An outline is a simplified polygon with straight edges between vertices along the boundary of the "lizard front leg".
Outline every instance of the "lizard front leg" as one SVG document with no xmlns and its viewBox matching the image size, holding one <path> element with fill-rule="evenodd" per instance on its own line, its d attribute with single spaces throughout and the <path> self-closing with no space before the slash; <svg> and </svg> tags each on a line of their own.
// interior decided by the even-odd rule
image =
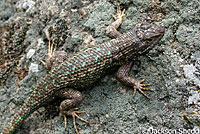
<svg viewBox="0 0 200 134">
<path fill-rule="evenodd" d="M 120 36 L 121 35 L 122 35 L 121 33 L 117 31 L 118 28 L 121 24 L 123 20 L 124 16 L 126 16 L 125 13 L 125 8 L 122 12 L 120 9 L 120 5 L 121 4 L 117 3 L 117 14 L 115 17 L 112 13 L 111 15 L 111 17 L 112 15 L 115 20 L 115 21 L 108 26 L 105 30 L 106 35 L 110 37 L 111 38 L 116 38 Z"/>
<path fill-rule="evenodd" d="M 136 92 L 136 90 L 139 90 L 145 97 L 149 98 L 150 97 L 146 95 L 142 90 L 152 91 L 154 91 L 148 88 L 144 88 L 145 86 L 149 86 L 151 84 L 140 84 L 145 81 L 144 80 L 144 79 L 140 81 L 137 81 L 131 77 L 128 76 L 129 73 L 133 63 L 133 61 L 132 61 L 129 63 L 125 64 L 120 67 L 117 73 L 117 78 L 122 82 L 125 84 L 134 88 L 133 96 L 135 96 Z"/>
<path fill-rule="evenodd" d="M 135 96 L 136 92 L 136 90 L 139 90 L 142 94 L 148 98 L 150 97 L 146 95 L 142 90 L 145 90 L 152 91 L 152 90 L 148 88 L 144 88 L 145 86 L 149 86 L 151 84 L 140 84 L 145 81 L 144 80 L 144 79 L 140 81 L 137 81 L 133 79 L 134 78 L 128 76 L 128 74 L 132 66 L 133 61 L 132 61 L 129 63 L 125 64 L 120 67 L 117 73 L 117 75 L 118 79 L 127 85 L 133 87 L 134 89 L 134 90 L 133 96 Z M 118 28 L 121 24 L 123 20 L 123 19 L 126 15 L 125 14 L 125 8 L 122 12 L 120 9 L 120 5 L 121 4 L 117 3 L 117 15 L 115 16 L 112 14 L 111 14 L 115 20 L 115 21 L 108 26 L 105 30 L 106 35 L 110 37 L 111 38 L 116 38 L 122 35 L 121 33 L 117 31 Z"/>
<path fill-rule="evenodd" d="M 65 128 L 67 128 L 67 117 L 65 116 L 72 116 L 73 120 L 73 124 L 76 132 L 78 134 L 78 131 L 76 125 L 75 118 L 77 118 L 82 121 L 88 123 L 88 121 L 83 119 L 83 118 L 80 117 L 76 114 L 84 113 L 87 111 L 75 111 L 79 109 L 77 108 L 73 108 L 82 101 L 82 96 L 81 92 L 78 91 L 70 88 L 66 88 L 64 89 L 59 90 L 56 94 L 56 96 L 60 98 L 64 98 L 65 100 L 62 101 L 60 105 L 60 110 L 63 116 L 64 116 L 65 124 Z"/>
</svg>

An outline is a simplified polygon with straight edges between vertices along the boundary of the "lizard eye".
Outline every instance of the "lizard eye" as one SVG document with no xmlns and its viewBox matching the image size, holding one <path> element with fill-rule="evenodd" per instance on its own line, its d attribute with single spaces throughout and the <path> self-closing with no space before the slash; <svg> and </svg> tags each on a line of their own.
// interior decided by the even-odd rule
<svg viewBox="0 0 200 134">
<path fill-rule="evenodd" d="M 147 40 L 150 41 L 150 42 L 154 40 L 151 38 Z"/>
<path fill-rule="evenodd" d="M 151 44 L 153 40 L 154 39 L 150 38 L 145 41 L 149 44 Z"/>
</svg>

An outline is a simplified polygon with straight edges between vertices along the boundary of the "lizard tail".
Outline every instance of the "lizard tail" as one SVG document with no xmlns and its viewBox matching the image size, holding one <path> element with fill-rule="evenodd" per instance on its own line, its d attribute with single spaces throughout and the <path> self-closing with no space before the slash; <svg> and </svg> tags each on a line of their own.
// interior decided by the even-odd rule
<svg viewBox="0 0 200 134">
<path fill-rule="evenodd" d="M 44 80 L 38 84 L 31 94 L 27 99 L 20 109 L 14 116 L 13 118 L 8 124 L 2 132 L 4 134 L 13 134 L 21 125 L 26 118 L 32 113 L 36 110 L 43 105 L 52 98 L 53 90 L 46 90 L 53 86 L 45 81 L 47 80 Z"/>
</svg>

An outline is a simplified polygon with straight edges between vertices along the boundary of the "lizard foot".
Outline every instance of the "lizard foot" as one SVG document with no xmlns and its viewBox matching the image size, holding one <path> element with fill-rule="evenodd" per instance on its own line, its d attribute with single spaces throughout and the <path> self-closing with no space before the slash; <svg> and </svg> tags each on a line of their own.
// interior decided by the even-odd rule
<svg viewBox="0 0 200 134">
<path fill-rule="evenodd" d="M 140 92 L 146 97 L 149 98 L 151 98 L 145 94 L 142 90 L 150 91 L 154 91 L 153 90 L 148 88 L 144 88 L 145 86 L 149 86 L 152 84 L 140 84 L 146 80 L 144 79 L 140 81 L 138 81 L 136 82 L 134 88 L 133 96 L 135 96 L 137 88 L 139 91 Z"/>
<path fill-rule="evenodd" d="M 120 5 L 121 4 L 117 3 L 117 15 L 116 16 L 112 14 L 111 15 L 115 20 L 119 20 L 121 25 L 121 22 L 122 24 L 123 19 L 126 15 L 125 14 L 125 8 L 122 12 L 120 9 Z"/>
<path fill-rule="evenodd" d="M 46 62 L 45 62 L 41 60 L 40 60 L 42 63 L 42 65 L 43 63 L 45 67 L 48 71 L 50 69 L 51 63 L 53 61 L 51 61 L 55 54 L 56 48 L 56 46 L 53 50 L 54 45 L 50 43 L 50 42 L 49 40 L 48 47 L 48 56 L 46 60 Z"/>
<path fill-rule="evenodd" d="M 75 118 L 76 118 L 84 122 L 88 123 L 88 121 L 78 116 L 77 114 L 85 113 L 87 111 L 74 111 L 80 109 L 78 108 L 73 108 L 67 111 L 62 111 L 63 116 L 64 114 L 65 126 L 65 130 L 67 127 L 67 119 L 66 114 L 68 116 L 72 116 L 73 120 L 73 123 L 76 133 L 77 134 L 79 133 L 77 129 L 76 124 Z"/>
<path fill-rule="evenodd" d="M 118 27 L 120 26 L 122 22 L 124 17 L 126 16 L 125 13 L 125 8 L 122 12 L 120 9 L 120 5 L 121 4 L 117 3 L 117 14 L 116 16 L 112 14 L 110 15 L 116 20 L 108 26 L 105 30 L 106 35 L 110 37 L 110 38 L 114 38 L 113 39 L 118 37 L 122 35 L 121 33 L 117 31 Z"/>
<path fill-rule="evenodd" d="M 50 69 L 54 66 L 58 66 L 64 62 L 67 58 L 67 53 L 64 51 L 56 51 L 56 49 L 55 45 L 54 45 L 49 42 L 48 47 L 48 56 L 46 60 L 46 62 L 45 62 L 41 60 L 42 64 L 44 64 L 44 67 L 48 70 L 52 70 Z"/>
</svg>

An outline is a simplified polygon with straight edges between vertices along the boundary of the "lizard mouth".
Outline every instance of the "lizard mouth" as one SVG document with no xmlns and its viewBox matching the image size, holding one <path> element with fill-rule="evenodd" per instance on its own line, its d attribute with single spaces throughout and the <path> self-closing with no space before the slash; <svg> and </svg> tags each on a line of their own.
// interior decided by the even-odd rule
<svg viewBox="0 0 200 134">
<path fill-rule="evenodd" d="M 143 50 L 142 54 L 145 54 L 149 52 L 161 39 L 164 35 L 165 31 L 166 30 L 162 27 L 157 26 L 152 24 L 151 26 L 155 28 L 155 29 L 148 31 L 142 36 L 144 37 L 142 37 L 145 42 L 146 45 L 143 46 L 146 46 L 146 49 Z M 147 36 L 147 35 L 151 35 L 152 36 Z"/>
<path fill-rule="evenodd" d="M 151 50 L 162 38 L 164 34 L 164 33 L 161 35 L 156 37 L 155 40 L 152 41 L 151 44 L 147 49 L 147 51 Z"/>
<path fill-rule="evenodd" d="M 148 48 L 143 51 L 144 54 L 149 52 L 159 41 L 160 39 L 161 41 L 161 37 L 162 38 L 164 34 L 161 36 L 157 36 L 150 44 Z"/>
</svg>

